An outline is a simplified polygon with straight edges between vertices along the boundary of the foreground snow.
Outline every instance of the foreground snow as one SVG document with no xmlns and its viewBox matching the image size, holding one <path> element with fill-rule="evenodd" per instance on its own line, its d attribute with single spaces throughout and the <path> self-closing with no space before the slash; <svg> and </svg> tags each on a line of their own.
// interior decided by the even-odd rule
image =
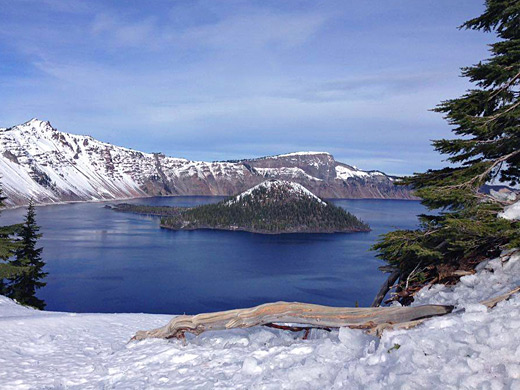
<svg viewBox="0 0 520 390">
<path fill-rule="evenodd" d="M 520 389 L 520 296 L 515 296 L 490 311 L 476 302 L 507 291 L 520 284 L 520 254 L 490 261 L 482 266 L 477 275 L 467 276 L 454 288 L 436 286 L 419 294 L 418 303 L 456 303 L 457 309 L 450 315 L 432 319 L 417 328 L 405 331 L 389 331 L 379 340 L 357 330 L 343 329 L 333 332 L 313 331 L 309 340 L 302 340 L 300 335 L 264 328 L 207 333 L 197 337 L 189 337 L 186 345 L 179 341 L 151 340 L 128 343 L 129 338 L 139 329 L 148 329 L 164 325 L 172 316 L 139 314 L 82 314 L 39 312 L 19 306 L 5 297 L 0 297 L 0 389 L 114 389 L 169 388 L 195 389 L 230 388 L 241 389 L 422 389 Z"/>
</svg>

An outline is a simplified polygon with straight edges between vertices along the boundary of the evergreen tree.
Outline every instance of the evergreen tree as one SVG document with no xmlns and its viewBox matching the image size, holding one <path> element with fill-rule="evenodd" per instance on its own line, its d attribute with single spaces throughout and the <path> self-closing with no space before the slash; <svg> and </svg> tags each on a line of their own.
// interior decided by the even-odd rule
<svg viewBox="0 0 520 390">
<path fill-rule="evenodd" d="M 465 23 L 461 28 L 495 32 L 500 40 L 490 46 L 491 58 L 462 69 L 462 74 L 477 86 L 459 98 L 444 101 L 434 110 L 443 113 L 457 138 L 436 140 L 432 144 L 438 152 L 449 156 L 450 166 L 442 169 L 432 170 L 405 178 L 401 183 L 412 187 L 428 209 L 438 211 L 429 215 L 420 215 L 420 229 L 394 231 L 387 234 L 374 246 L 379 256 L 400 272 L 401 301 L 407 302 L 407 288 L 415 282 L 419 285 L 429 279 L 440 280 L 454 270 L 472 267 L 484 258 L 497 255 L 503 248 L 520 246 L 519 223 L 497 218 L 498 213 L 507 204 L 480 191 L 482 185 L 495 180 L 514 185 L 520 183 L 520 0 L 486 0 L 486 11 L 480 16 Z"/>
<path fill-rule="evenodd" d="M 14 252 L 18 247 L 17 242 L 15 238 L 19 225 L 12 225 L 8 226 L 0 226 L 0 294 L 4 295 L 7 293 L 5 280 L 20 274 L 23 270 L 22 268 L 12 265 L 7 262 Z M 6 199 L 3 195 L 1 187 L 0 190 L 0 209 L 4 208 L 4 200 Z"/>
<path fill-rule="evenodd" d="M 36 290 L 47 284 L 41 280 L 48 274 L 42 271 L 45 264 L 41 257 L 42 248 L 36 248 L 37 240 L 42 236 L 38 232 L 40 227 L 36 224 L 35 215 L 35 210 L 32 200 L 29 204 L 25 220 L 18 232 L 20 239 L 19 246 L 15 253 L 15 258 L 11 263 L 13 266 L 25 268 L 23 272 L 10 279 L 10 283 L 8 287 L 8 296 L 16 300 L 20 303 L 40 309 L 45 308 L 45 302 L 36 297 Z"/>
</svg>

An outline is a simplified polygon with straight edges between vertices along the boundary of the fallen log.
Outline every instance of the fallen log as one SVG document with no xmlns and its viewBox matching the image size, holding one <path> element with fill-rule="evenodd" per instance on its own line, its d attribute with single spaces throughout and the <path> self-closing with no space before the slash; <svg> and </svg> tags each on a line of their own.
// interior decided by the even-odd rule
<svg viewBox="0 0 520 390">
<path fill-rule="evenodd" d="M 256 326 L 277 323 L 303 324 L 321 328 L 330 328 L 349 327 L 357 329 L 372 329 L 382 324 L 391 324 L 404 323 L 449 313 L 453 310 L 453 306 L 439 305 L 427 305 L 412 307 L 392 307 L 358 308 L 333 307 L 294 302 L 276 302 L 249 308 L 193 315 L 181 315 L 174 318 L 165 326 L 154 330 L 137 332 L 131 340 L 142 340 L 148 338 L 183 339 L 186 332 L 198 335 L 206 331 L 231 329 L 236 328 L 248 328 Z"/>
</svg>

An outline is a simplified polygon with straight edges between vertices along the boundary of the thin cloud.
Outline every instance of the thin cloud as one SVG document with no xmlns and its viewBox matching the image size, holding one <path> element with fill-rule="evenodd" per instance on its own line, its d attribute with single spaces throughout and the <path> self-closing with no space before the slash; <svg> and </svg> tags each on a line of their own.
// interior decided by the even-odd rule
<svg viewBox="0 0 520 390">
<path fill-rule="evenodd" d="M 399 8 L 382 0 L 369 3 L 336 1 L 326 2 L 299 2 L 190 1 L 133 3 L 94 1 L 89 2 L 48 0 L 42 1 L 23 0 L 2 4 L 3 24 L 0 33 L 0 84 L 2 88 L 1 126 L 10 126 L 35 116 L 48 120 L 62 130 L 89 134 L 103 140 L 146 151 L 159 151 L 195 159 L 223 159 L 274 154 L 298 150 L 323 150 L 331 152 L 340 160 L 367 168 L 409 173 L 441 159 L 432 151 L 429 140 L 449 135 L 449 128 L 438 115 L 427 111 L 443 99 L 460 95 L 469 85 L 458 76 L 458 68 L 483 58 L 489 37 L 456 31 L 455 27 L 469 17 L 479 13 L 472 2 L 457 3 L 447 0 L 418 5 L 414 0 L 404 0 Z"/>
</svg>

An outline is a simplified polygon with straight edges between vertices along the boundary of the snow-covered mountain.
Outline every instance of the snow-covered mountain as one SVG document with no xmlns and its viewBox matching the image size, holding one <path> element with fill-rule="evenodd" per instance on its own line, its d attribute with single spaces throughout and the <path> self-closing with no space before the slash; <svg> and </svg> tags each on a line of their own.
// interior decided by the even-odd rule
<svg viewBox="0 0 520 390">
<path fill-rule="evenodd" d="M 293 181 L 301 184 L 320 197 L 331 198 L 377 198 L 410 199 L 411 195 L 408 189 L 393 185 L 394 178 L 378 171 L 366 171 L 335 161 L 331 154 L 323 152 L 300 152 L 255 159 L 218 162 L 203 162 L 171 157 L 156 153 L 145 153 L 99 141 L 89 136 L 75 135 L 59 131 L 48 122 L 34 119 L 10 128 L 0 128 L 0 169 L 1 181 L 8 205 L 26 205 L 31 197 L 37 203 L 50 203 L 68 201 L 104 200 L 163 195 L 234 195 L 271 178 Z"/>
</svg>

